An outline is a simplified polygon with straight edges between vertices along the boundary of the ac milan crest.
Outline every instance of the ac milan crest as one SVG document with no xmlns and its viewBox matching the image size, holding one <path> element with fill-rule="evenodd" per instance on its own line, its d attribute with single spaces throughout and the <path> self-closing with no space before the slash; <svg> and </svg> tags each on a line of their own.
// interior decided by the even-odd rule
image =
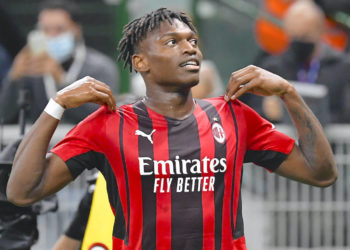
<svg viewBox="0 0 350 250">
<path fill-rule="evenodd" d="M 220 124 L 221 123 L 215 122 L 212 125 L 212 131 L 214 138 L 217 142 L 222 144 L 223 143 L 224 143 L 226 138 L 224 130 Z"/>
</svg>

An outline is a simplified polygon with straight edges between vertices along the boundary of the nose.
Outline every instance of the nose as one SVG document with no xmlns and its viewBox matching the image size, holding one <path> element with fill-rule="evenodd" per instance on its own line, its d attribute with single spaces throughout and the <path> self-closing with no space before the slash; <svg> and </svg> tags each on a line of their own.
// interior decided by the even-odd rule
<svg viewBox="0 0 350 250">
<path fill-rule="evenodd" d="M 187 40 L 183 42 L 183 53 L 186 54 L 192 55 L 196 54 L 198 49 L 197 45 L 195 46 L 190 42 L 192 41 L 187 41 Z"/>
</svg>

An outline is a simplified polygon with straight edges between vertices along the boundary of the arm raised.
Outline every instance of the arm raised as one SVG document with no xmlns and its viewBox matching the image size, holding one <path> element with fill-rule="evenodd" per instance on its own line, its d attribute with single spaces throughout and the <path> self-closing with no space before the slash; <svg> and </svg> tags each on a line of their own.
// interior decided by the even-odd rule
<svg viewBox="0 0 350 250">
<path fill-rule="evenodd" d="M 287 81 L 279 76 L 258 67 L 251 65 L 232 73 L 226 92 L 225 98 L 227 101 L 235 99 L 247 92 L 259 95 L 268 96 L 275 95 L 280 97 L 284 102 L 296 128 L 298 135 L 298 144 L 295 145 L 292 151 L 287 158 L 276 171 L 276 173 L 291 179 L 312 185 L 323 187 L 331 185 L 337 178 L 337 170 L 333 154 L 331 148 L 320 123 L 291 84 Z"/>
<path fill-rule="evenodd" d="M 16 205 L 21 206 L 29 205 L 59 190 L 73 179 L 66 165 L 61 158 L 53 154 L 47 154 L 48 146 L 54 132 L 60 121 L 45 112 L 44 111 L 23 139 L 16 153 L 7 187 L 7 196 L 8 200 Z M 108 106 L 112 111 L 116 109 L 115 101 L 112 93 L 107 85 L 90 77 L 86 77 L 70 85 L 59 92 L 58 92 L 54 100 L 64 108 L 70 108 L 77 107 L 85 103 L 90 102 Z"/>
</svg>

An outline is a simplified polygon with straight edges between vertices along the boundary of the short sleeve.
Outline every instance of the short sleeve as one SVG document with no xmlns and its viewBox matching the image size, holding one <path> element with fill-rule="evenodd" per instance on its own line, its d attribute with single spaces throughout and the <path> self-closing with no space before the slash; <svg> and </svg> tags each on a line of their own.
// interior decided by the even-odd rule
<svg viewBox="0 0 350 250">
<path fill-rule="evenodd" d="M 100 146 L 98 142 L 98 137 L 101 135 L 97 132 L 100 131 L 101 125 L 104 122 L 103 113 L 105 113 L 105 108 L 103 107 L 89 116 L 72 129 L 65 137 L 65 138 L 55 145 L 51 151 L 53 153 L 60 157 L 67 165 L 71 173 L 73 178 L 75 178 L 82 172 L 86 169 L 99 168 L 99 166 L 103 166 L 105 162 L 104 161 L 105 159 Z"/>
<path fill-rule="evenodd" d="M 244 162 L 253 162 L 258 165 L 263 167 L 271 171 L 275 171 L 280 165 L 287 157 L 293 148 L 295 142 L 292 138 L 281 132 L 277 130 L 273 124 L 263 118 L 256 112 L 245 104 L 243 104 L 245 119 L 247 130 L 246 142 L 247 148 L 244 160 Z"/>
</svg>

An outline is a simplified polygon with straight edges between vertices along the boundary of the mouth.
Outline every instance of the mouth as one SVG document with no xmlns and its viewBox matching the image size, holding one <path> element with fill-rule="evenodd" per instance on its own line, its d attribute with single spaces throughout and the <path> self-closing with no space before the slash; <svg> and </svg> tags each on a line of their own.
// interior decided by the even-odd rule
<svg viewBox="0 0 350 250">
<path fill-rule="evenodd" d="M 181 63 L 180 64 L 179 66 L 184 68 L 188 70 L 196 70 L 196 71 L 200 69 L 200 64 L 199 60 L 195 58 L 190 58 L 192 59 L 189 59 Z"/>
</svg>

